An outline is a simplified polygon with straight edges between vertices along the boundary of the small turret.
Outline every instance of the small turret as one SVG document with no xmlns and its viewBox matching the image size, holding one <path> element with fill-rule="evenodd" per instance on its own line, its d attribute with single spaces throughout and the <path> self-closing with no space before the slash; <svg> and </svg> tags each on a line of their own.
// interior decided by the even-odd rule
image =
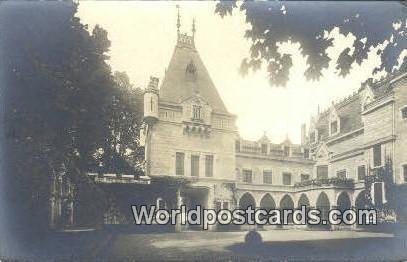
<svg viewBox="0 0 407 262">
<path fill-rule="evenodd" d="M 157 120 L 158 122 L 158 99 L 159 95 L 158 86 L 159 79 L 156 77 L 150 77 L 150 81 L 147 88 L 145 89 L 144 96 L 144 121 L 148 124 L 154 124 Z"/>
</svg>

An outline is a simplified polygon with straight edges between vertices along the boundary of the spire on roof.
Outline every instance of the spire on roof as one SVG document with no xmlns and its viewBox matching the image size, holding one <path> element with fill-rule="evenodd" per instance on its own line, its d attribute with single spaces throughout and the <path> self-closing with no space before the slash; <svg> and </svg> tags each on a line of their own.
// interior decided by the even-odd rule
<svg viewBox="0 0 407 262">
<path fill-rule="evenodd" d="M 178 4 L 176 5 L 177 11 L 177 22 L 176 27 L 177 25 L 177 32 L 179 36 L 180 33 L 180 25 L 181 27 L 180 20 L 180 15 L 179 6 Z"/>
<path fill-rule="evenodd" d="M 194 38 L 196 32 L 195 23 L 195 18 L 193 18 L 192 27 L 192 37 Z"/>
<path fill-rule="evenodd" d="M 291 142 L 289 138 L 288 132 L 287 132 L 285 137 L 285 141 L 284 139 L 283 144 L 291 144 Z"/>
<path fill-rule="evenodd" d="M 177 11 L 177 25 L 176 23 L 177 29 L 177 45 L 180 46 L 194 49 L 195 47 L 194 42 L 194 38 L 196 30 L 195 25 L 195 19 L 193 19 L 192 30 L 192 35 L 188 35 L 187 33 L 181 33 L 180 30 L 181 25 L 180 20 L 180 6 L 178 5 L 176 5 Z"/>
<path fill-rule="evenodd" d="M 263 135 L 259 140 L 259 142 L 266 143 L 270 142 L 269 137 L 268 139 L 267 132 L 265 131 L 263 131 Z"/>
</svg>

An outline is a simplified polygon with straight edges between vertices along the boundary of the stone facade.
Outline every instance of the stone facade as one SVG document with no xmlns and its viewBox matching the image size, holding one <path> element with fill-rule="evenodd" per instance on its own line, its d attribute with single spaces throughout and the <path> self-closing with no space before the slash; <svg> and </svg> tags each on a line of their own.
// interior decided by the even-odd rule
<svg viewBox="0 0 407 262">
<path fill-rule="evenodd" d="M 378 203 L 386 203 L 386 191 L 376 194 L 379 187 L 367 188 L 366 177 L 374 177 L 390 160 L 394 184 L 405 183 L 405 167 L 407 160 L 407 120 L 402 110 L 407 107 L 406 74 L 401 74 L 378 83 L 362 86 L 359 91 L 339 102 L 335 103 L 327 110 L 312 117 L 308 130 L 301 130 L 303 142 L 299 145 L 293 144 L 287 139 L 279 144 L 272 144 L 265 135 L 257 141 L 248 141 L 240 138 L 235 125 L 235 116 L 227 111 L 195 47 L 193 35 L 182 34 L 178 32 L 178 40 L 171 60 L 160 87 L 157 78 L 152 78 L 145 94 L 145 127 L 142 135 L 145 139 L 147 175 L 151 177 L 171 177 L 175 180 L 185 180 L 189 182 L 178 189 L 177 206 L 187 203 L 191 207 L 200 203 L 203 207 L 230 208 L 243 207 L 248 204 L 258 207 L 269 207 L 282 208 L 291 206 L 295 208 L 303 204 L 313 207 L 361 207 L 369 200 L 369 196 Z M 389 183 L 377 176 L 372 183 Z"/>
</svg>

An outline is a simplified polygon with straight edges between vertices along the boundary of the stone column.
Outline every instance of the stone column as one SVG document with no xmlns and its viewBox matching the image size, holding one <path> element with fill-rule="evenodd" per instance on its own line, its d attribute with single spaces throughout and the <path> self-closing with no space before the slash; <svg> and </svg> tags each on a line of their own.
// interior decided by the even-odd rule
<svg viewBox="0 0 407 262">
<path fill-rule="evenodd" d="M 181 213 L 181 214 L 177 216 L 176 224 L 175 227 L 175 231 L 178 232 L 182 231 L 183 227 L 182 222 L 184 220 L 185 216 L 185 214 Z M 176 190 L 176 208 L 181 209 L 181 207 L 184 203 L 183 199 L 181 195 L 181 190 L 179 186 Z"/>
<path fill-rule="evenodd" d="M 69 222 L 68 220 L 69 226 L 72 226 L 74 222 L 74 204 L 72 200 L 71 200 L 68 205 L 69 213 Z"/>
<path fill-rule="evenodd" d="M 214 207 L 215 191 L 214 186 L 213 186 L 209 188 L 208 187 L 207 201 L 206 208 L 209 209 L 214 209 Z M 212 225 L 208 225 L 208 230 L 210 231 L 214 231 L 216 228 L 216 224 Z"/>
</svg>

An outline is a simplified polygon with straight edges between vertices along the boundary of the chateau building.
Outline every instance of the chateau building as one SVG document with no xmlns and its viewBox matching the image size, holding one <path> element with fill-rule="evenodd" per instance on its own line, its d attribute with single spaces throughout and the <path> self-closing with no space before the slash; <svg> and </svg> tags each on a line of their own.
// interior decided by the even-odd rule
<svg viewBox="0 0 407 262">
<path fill-rule="evenodd" d="M 157 204 L 164 207 L 186 205 L 189 209 L 199 205 L 205 208 L 244 208 L 248 206 L 268 208 L 296 208 L 304 205 L 321 209 L 323 213 L 330 208 L 364 208 L 371 205 L 384 209 L 391 197 L 388 193 L 390 188 L 407 181 L 407 79 L 405 73 L 376 83 L 365 84 L 355 93 L 339 102 L 333 103 L 330 108 L 312 117 L 308 131 L 304 124 L 301 131 L 301 144 L 292 144 L 288 138 L 280 144 L 271 143 L 266 134 L 256 142 L 241 139 L 235 124 L 236 116 L 227 110 L 195 46 L 195 24 L 191 35 L 180 33 L 178 21 L 178 37 L 171 60 L 161 83 L 158 78 L 152 77 L 144 95 L 144 112 L 145 128 L 142 135 L 145 147 L 146 173 L 152 184 L 163 179 L 167 181 L 176 181 L 173 193 L 161 196 L 159 190 L 153 198 L 157 198 Z"/>
</svg>

